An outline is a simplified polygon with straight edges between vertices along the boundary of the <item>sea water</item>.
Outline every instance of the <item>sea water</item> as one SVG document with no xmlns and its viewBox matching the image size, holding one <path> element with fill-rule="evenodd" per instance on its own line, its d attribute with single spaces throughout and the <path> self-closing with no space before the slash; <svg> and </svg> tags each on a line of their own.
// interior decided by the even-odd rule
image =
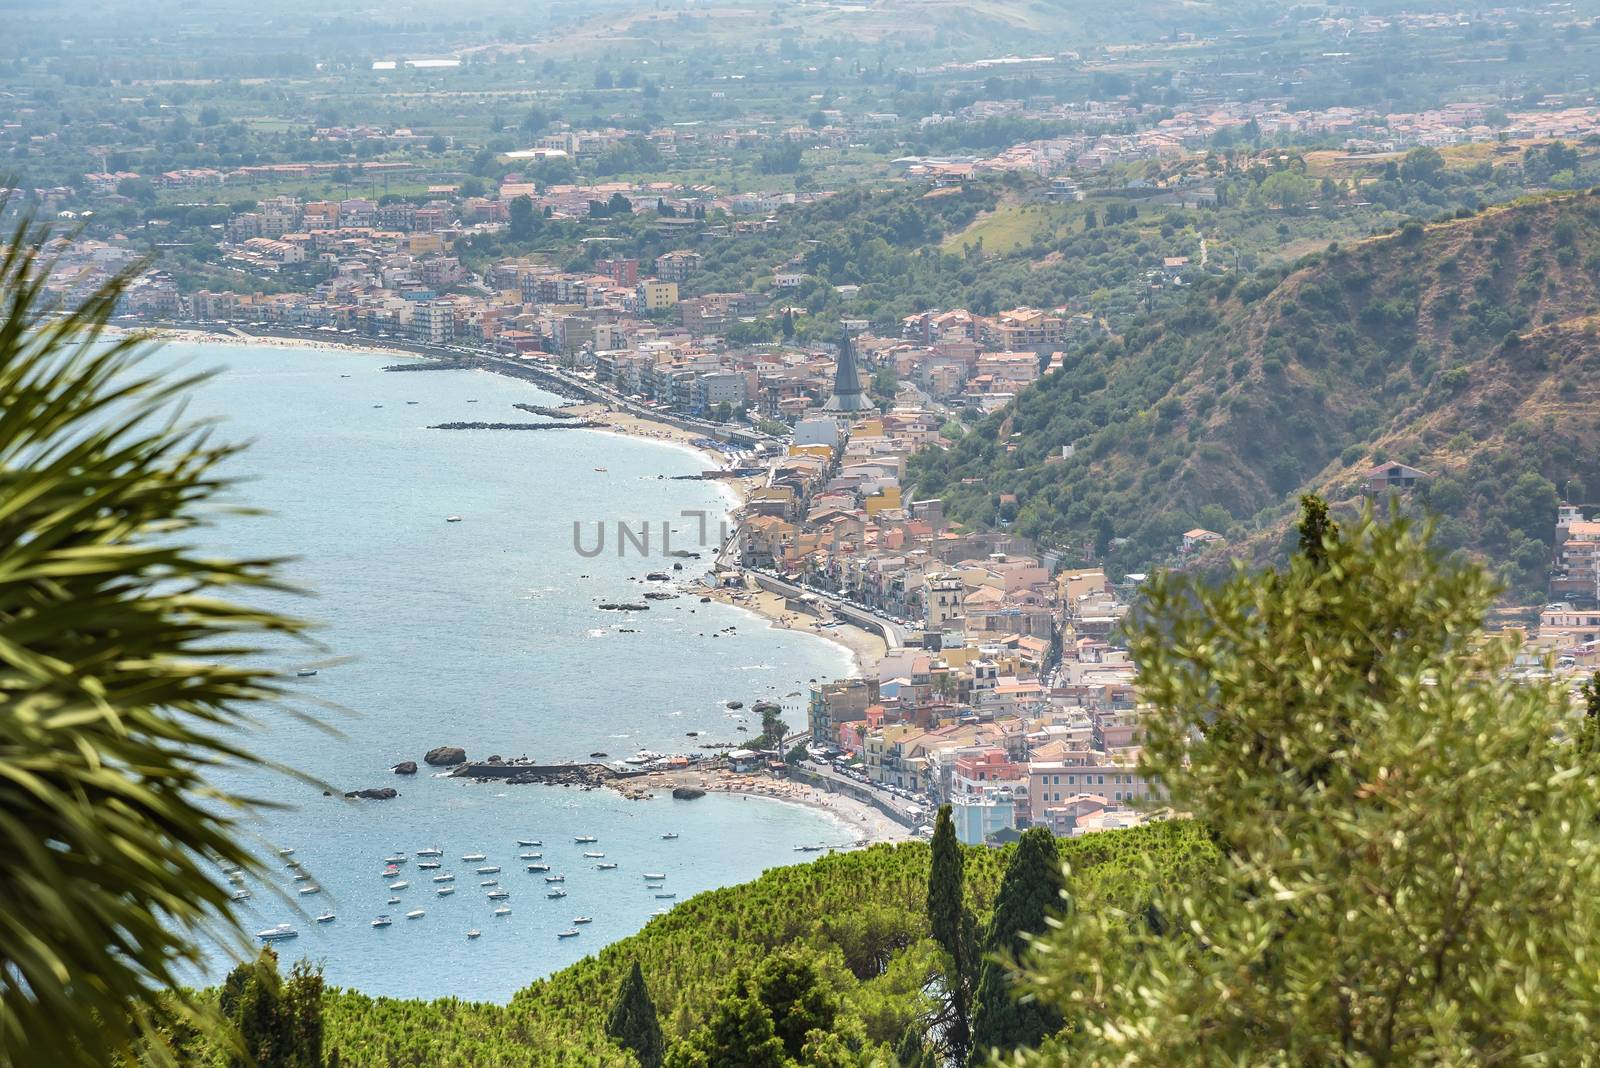
<svg viewBox="0 0 1600 1068">
<path fill-rule="evenodd" d="M 219 369 L 189 403 L 192 417 L 219 417 L 221 438 L 252 443 L 227 469 L 241 480 L 228 497 L 268 514 L 222 517 L 206 536 L 214 546 L 245 555 L 290 557 L 281 574 L 308 594 L 271 603 L 317 621 L 318 647 L 274 651 L 283 669 L 317 669 L 315 677 L 291 677 L 286 708 L 267 711 L 250 745 L 332 789 L 257 770 L 230 773 L 224 785 L 289 807 L 255 817 L 250 828 L 275 875 L 251 882 L 242 922 L 252 931 L 288 921 L 300 932 L 279 954 L 322 961 L 328 982 L 380 995 L 505 1001 L 519 988 L 645 926 L 662 907 L 797 860 L 796 845 L 849 843 L 855 832 L 834 816 L 778 802 L 713 794 L 695 801 L 627 801 L 611 790 L 476 783 L 441 777 L 421 759 L 433 746 L 463 746 L 471 759 L 529 757 L 542 763 L 695 749 L 700 741 L 740 741 L 761 732 L 754 701 L 778 701 L 791 728 L 803 725 L 808 681 L 849 672 L 845 651 L 811 635 L 771 629 L 749 613 L 685 594 L 631 614 L 600 610 L 600 602 L 640 603 L 645 590 L 678 590 L 710 561 L 659 556 L 661 523 L 674 526 L 673 546 L 700 552 L 698 518 L 682 512 L 707 511 L 712 541 L 729 504 L 714 482 L 673 480 L 709 465 L 685 448 L 592 430 L 474 431 L 428 429 L 439 422 L 536 422 L 512 404 L 560 402 L 525 382 L 476 370 L 383 371 L 395 355 L 267 346 L 170 343 L 153 360 L 187 370 Z M 654 528 L 651 557 L 617 553 L 617 522 Z M 289 848 L 323 892 L 302 897 L 278 848 Z M 563 899 L 518 856 L 531 850 L 565 878 Z M 342 791 L 390 785 L 401 791 L 392 801 L 344 800 Z M 605 552 L 587 557 L 574 546 L 574 523 L 584 524 L 578 545 L 592 552 L 597 522 L 608 526 Z M 418 870 L 416 849 L 443 848 L 438 870 Z M 397 878 L 383 877 L 384 858 L 397 850 L 409 856 Z M 437 897 L 431 875 L 454 872 L 454 895 Z M 486 899 L 486 878 L 511 891 L 504 903 Z M 557 939 L 579 915 L 593 918 L 575 938 Z M 584 851 L 604 852 L 617 869 L 600 871 Z M 404 759 L 420 764 L 414 777 L 389 772 Z M 647 890 L 644 873 L 665 873 L 662 891 Z M 388 929 L 369 926 L 380 912 L 394 917 Z M 211 979 L 230 963 L 218 949 Z M 650 571 L 669 573 L 671 583 L 645 581 Z M 324 727 L 300 722 L 293 713 L 311 713 Z"/>
</svg>

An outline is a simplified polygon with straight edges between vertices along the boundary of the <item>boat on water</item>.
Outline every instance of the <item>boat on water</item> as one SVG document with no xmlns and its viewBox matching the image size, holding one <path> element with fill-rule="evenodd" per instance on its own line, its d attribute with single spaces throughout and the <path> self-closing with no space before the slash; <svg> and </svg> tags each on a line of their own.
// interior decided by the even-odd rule
<svg viewBox="0 0 1600 1068">
<path fill-rule="evenodd" d="M 425 862 L 420 862 L 418 865 L 419 870 L 434 870 L 438 869 L 442 866 L 440 862 L 434 861 L 427 861 Z"/>
<path fill-rule="evenodd" d="M 469 940 L 481 937 L 481 931 L 475 929 L 471 929 L 466 934 L 466 936 Z"/>
<path fill-rule="evenodd" d="M 558 888 L 547 892 L 547 898 L 552 899 L 564 898 L 568 893 L 563 889 Z"/>
<path fill-rule="evenodd" d="M 296 859 L 290 859 L 284 865 L 286 869 L 297 869 L 302 866 L 300 861 Z"/>
<path fill-rule="evenodd" d="M 390 916 L 386 914 L 381 914 L 371 921 L 371 926 L 375 928 L 391 926 L 392 920 Z"/>
<path fill-rule="evenodd" d="M 486 896 L 489 900 L 503 900 L 509 898 L 509 891 L 497 888 L 488 892 Z"/>
<path fill-rule="evenodd" d="M 548 875 L 544 878 L 547 883 L 560 883 L 564 882 L 564 874 L 557 874 L 555 875 Z"/>
<path fill-rule="evenodd" d="M 609 470 L 605 467 L 595 467 L 594 471 L 598 473 L 605 473 Z"/>
<path fill-rule="evenodd" d="M 590 757 L 593 759 L 605 759 L 610 755 L 604 751 L 591 752 Z"/>
<path fill-rule="evenodd" d="M 604 862 L 598 864 L 595 866 L 597 870 L 615 870 L 619 865 L 615 862 Z"/>
<path fill-rule="evenodd" d="M 412 910 L 405 915 L 408 920 L 420 918 L 425 915 L 425 911 L 420 908 Z"/>
<path fill-rule="evenodd" d="M 519 859 L 536 861 L 542 859 L 542 852 L 530 851 L 520 854 Z"/>
<path fill-rule="evenodd" d="M 507 906 L 500 906 L 493 911 L 493 915 L 498 916 L 505 916 L 511 914 L 511 909 Z"/>
<path fill-rule="evenodd" d="M 227 878 L 230 883 L 241 884 L 246 880 L 242 873 L 235 871 L 227 874 Z"/>
<path fill-rule="evenodd" d="M 480 881 L 480 887 L 491 887 L 500 885 L 498 879 L 488 879 Z"/>
<path fill-rule="evenodd" d="M 575 917 L 572 921 L 574 925 L 580 925 L 592 923 L 592 917 L 581 916 L 579 917 Z"/>
<path fill-rule="evenodd" d="M 442 857 L 443 853 L 443 849 L 436 847 L 428 847 L 415 850 L 416 857 Z"/>
<path fill-rule="evenodd" d="M 481 875 L 488 874 L 495 874 L 501 872 L 501 867 L 497 865 L 481 866 L 476 869 L 476 873 Z"/>
<path fill-rule="evenodd" d="M 669 914 L 669 909 L 665 908 L 660 908 L 655 910 L 653 914 L 657 916 L 664 916 Z"/>
<path fill-rule="evenodd" d="M 317 669 L 302 669 L 296 671 L 296 677 L 310 677 L 315 676 L 319 673 Z"/>
<path fill-rule="evenodd" d="M 386 903 L 391 906 L 400 904 L 401 899 L 397 897 L 389 897 Z"/>
<path fill-rule="evenodd" d="M 290 923 L 279 923 L 273 927 L 257 932 L 256 937 L 265 942 L 281 941 L 298 937 L 298 932 Z"/>
<path fill-rule="evenodd" d="M 662 892 L 655 895 L 656 899 L 672 899 L 676 897 L 676 892 Z"/>
<path fill-rule="evenodd" d="M 458 523 L 462 521 L 462 517 L 458 515 L 446 516 L 446 522 L 451 523 Z"/>
<path fill-rule="evenodd" d="M 667 876 L 663 873 L 644 873 L 643 878 L 648 881 L 657 881 L 664 880 Z"/>
<path fill-rule="evenodd" d="M 436 883 L 442 883 L 453 882 L 456 878 L 453 873 L 443 873 L 432 877 L 432 881 Z"/>
<path fill-rule="evenodd" d="M 584 857 L 590 859 L 599 859 L 605 856 L 604 852 L 591 851 L 584 853 Z"/>
<path fill-rule="evenodd" d="M 396 866 L 392 865 L 385 868 L 381 874 L 385 879 L 392 879 L 400 874 L 400 869 Z"/>
<path fill-rule="evenodd" d="M 558 933 L 558 938 L 564 939 L 578 936 L 580 932 L 575 929 L 569 929 Z"/>
<path fill-rule="evenodd" d="M 665 832 L 660 836 L 662 840 L 675 840 L 680 836 L 675 832 Z"/>
<path fill-rule="evenodd" d="M 446 896 L 454 893 L 456 889 L 452 886 L 444 886 L 436 888 L 436 895 L 441 896 Z"/>
<path fill-rule="evenodd" d="M 245 900 L 251 898 L 252 894 L 250 890 L 246 889 L 240 889 L 233 892 L 232 896 L 232 900 L 239 901 Z"/>
<path fill-rule="evenodd" d="M 385 859 L 385 863 L 393 865 L 404 863 L 407 859 L 406 853 L 397 853 L 389 856 Z"/>
<path fill-rule="evenodd" d="M 291 876 L 293 882 L 303 882 L 308 880 L 311 878 L 310 874 L 303 871 L 299 871 Z"/>
<path fill-rule="evenodd" d="M 296 850 L 292 846 L 278 849 L 278 855 L 284 857 L 292 856 Z"/>
<path fill-rule="evenodd" d="M 525 840 L 519 839 L 517 843 L 519 847 L 523 848 L 538 847 L 542 847 L 542 841 L 536 840 Z"/>
<path fill-rule="evenodd" d="M 588 835 L 574 836 L 574 842 L 580 844 L 596 843 L 598 841 L 597 837 Z"/>
<path fill-rule="evenodd" d="M 390 884 L 388 888 L 392 891 L 396 891 L 408 888 L 409 884 L 406 880 L 401 880 Z"/>
<path fill-rule="evenodd" d="M 314 884 L 298 888 L 298 893 L 303 896 L 313 895 L 321 892 L 321 886 Z"/>
<path fill-rule="evenodd" d="M 330 911 L 319 915 L 315 919 L 318 924 L 333 922 L 336 918 L 335 914 Z"/>
<path fill-rule="evenodd" d="M 486 855 L 481 853 L 470 853 L 462 856 L 461 859 L 464 862 L 480 862 L 486 860 Z"/>
<path fill-rule="evenodd" d="M 662 884 L 656 883 L 654 884 L 646 884 L 645 888 L 652 891 L 661 889 L 663 888 Z"/>
<path fill-rule="evenodd" d="M 525 866 L 526 870 L 531 873 L 538 872 L 548 872 L 551 866 L 546 863 L 532 863 Z"/>
</svg>

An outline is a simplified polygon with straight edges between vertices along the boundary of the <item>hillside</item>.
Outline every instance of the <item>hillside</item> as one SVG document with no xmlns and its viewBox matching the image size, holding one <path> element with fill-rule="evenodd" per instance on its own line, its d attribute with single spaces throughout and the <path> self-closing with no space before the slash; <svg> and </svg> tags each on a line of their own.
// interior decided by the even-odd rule
<svg viewBox="0 0 1600 1068">
<path fill-rule="evenodd" d="M 1408 503 L 1439 513 L 1441 543 L 1485 556 L 1524 595 L 1541 590 L 1560 486 L 1577 502 L 1600 498 L 1600 389 L 1600 196 L 1574 194 L 1548 197 L 1426 225 L 1413 221 L 1397 232 L 1307 257 L 1296 269 L 1201 282 L 1183 308 L 1140 320 L 1121 336 L 1089 339 L 1067 354 L 1063 365 L 948 451 L 926 450 L 912 464 L 918 495 L 945 495 L 956 518 L 977 523 L 1006 522 L 1079 560 L 1098 554 L 1127 571 L 1172 561 L 1183 531 L 1200 525 L 1256 550 L 1283 533 L 1297 494 L 1313 489 L 1348 507 L 1360 500 L 1365 472 L 1378 462 L 1401 461 L 1433 475 L 1413 491 Z"/>
<path fill-rule="evenodd" d="M 815 959 L 869 1044 L 893 1043 L 923 1004 L 932 948 L 924 908 L 930 856 L 926 843 L 909 843 L 823 857 L 811 863 L 773 870 L 750 883 L 697 895 L 630 937 L 520 992 L 507 1007 L 448 999 L 428 1002 L 373 998 L 351 991 L 332 991 L 325 997 L 326 1049 L 339 1051 L 341 1068 L 386 1068 L 391 1065 L 474 1066 L 631 1065 L 604 1037 L 604 1023 L 622 979 L 635 958 L 641 965 L 668 1037 L 683 1035 L 700 1022 L 737 968 L 753 966 L 779 948 Z M 1060 852 L 1077 877 L 1136 906 L 1146 891 L 1141 858 L 1154 857 L 1163 876 L 1178 880 L 1213 856 L 1212 847 L 1192 823 L 1172 822 L 1060 841 Z M 971 849 L 966 859 L 967 899 L 985 924 L 1010 850 Z"/>
</svg>

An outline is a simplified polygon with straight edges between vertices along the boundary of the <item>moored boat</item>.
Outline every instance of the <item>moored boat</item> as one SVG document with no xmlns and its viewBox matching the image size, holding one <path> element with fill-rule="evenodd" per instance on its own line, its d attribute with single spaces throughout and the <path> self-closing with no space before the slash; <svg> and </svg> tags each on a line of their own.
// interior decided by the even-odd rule
<svg viewBox="0 0 1600 1068">
<path fill-rule="evenodd" d="M 371 926 L 375 928 L 391 926 L 392 920 L 390 916 L 386 914 L 381 914 L 371 921 Z"/>
<path fill-rule="evenodd" d="M 558 937 L 563 939 L 578 936 L 579 932 L 575 929 L 570 929 L 558 933 Z"/>
<path fill-rule="evenodd" d="M 318 924 L 333 922 L 336 918 L 335 914 L 331 911 L 318 915 L 315 919 Z"/>
<path fill-rule="evenodd" d="M 646 880 L 655 881 L 664 880 L 667 876 L 663 873 L 644 873 L 642 877 Z"/>
<path fill-rule="evenodd" d="M 298 932 L 291 924 L 281 923 L 270 928 L 257 932 L 256 937 L 265 942 L 281 941 L 298 937 Z"/>
<path fill-rule="evenodd" d="M 420 908 L 412 910 L 406 914 L 406 919 L 415 919 L 423 917 L 425 915 L 425 911 Z"/>
<path fill-rule="evenodd" d="M 464 862 L 480 862 L 486 860 L 486 855 L 481 853 L 471 853 L 462 855 L 461 859 Z"/>
</svg>

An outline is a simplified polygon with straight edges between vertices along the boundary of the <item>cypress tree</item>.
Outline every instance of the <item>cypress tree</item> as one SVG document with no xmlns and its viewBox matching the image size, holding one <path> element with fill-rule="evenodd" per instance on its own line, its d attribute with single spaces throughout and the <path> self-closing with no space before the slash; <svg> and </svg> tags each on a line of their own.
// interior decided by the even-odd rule
<svg viewBox="0 0 1600 1068">
<path fill-rule="evenodd" d="M 621 1046 L 633 1052 L 642 1068 L 659 1068 L 664 1055 L 664 1040 L 655 1008 L 636 959 L 629 973 L 621 985 L 607 1024 L 606 1033 Z"/>
<path fill-rule="evenodd" d="M 1024 935 L 1044 932 L 1046 913 L 1058 903 L 1061 884 L 1060 861 L 1054 837 L 1046 828 L 1036 827 L 1024 832 L 1006 868 L 984 942 L 985 958 L 981 966 L 973 1010 L 971 1063 L 981 1062 L 992 1049 L 1006 1050 L 1035 1046 L 1061 1026 L 1058 1016 L 1035 1000 L 1024 1002 L 1015 999 L 1007 977 L 1007 960 L 1017 957 L 1026 947 Z"/>
<path fill-rule="evenodd" d="M 1318 496 L 1308 494 L 1301 497 L 1302 517 L 1298 526 L 1299 552 L 1320 568 L 1325 566 L 1327 558 L 1327 542 L 1338 539 L 1339 529 L 1337 524 L 1329 518 L 1326 502 Z"/>
<path fill-rule="evenodd" d="M 932 856 L 927 897 L 927 907 L 932 937 L 945 951 L 951 964 L 945 977 L 949 1000 L 945 1036 L 950 1052 L 958 1062 L 965 1059 L 970 1039 L 970 1007 L 977 955 L 976 920 L 964 906 L 964 854 L 954 832 L 951 806 L 943 805 L 938 812 L 931 848 Z"/>
</svg>

